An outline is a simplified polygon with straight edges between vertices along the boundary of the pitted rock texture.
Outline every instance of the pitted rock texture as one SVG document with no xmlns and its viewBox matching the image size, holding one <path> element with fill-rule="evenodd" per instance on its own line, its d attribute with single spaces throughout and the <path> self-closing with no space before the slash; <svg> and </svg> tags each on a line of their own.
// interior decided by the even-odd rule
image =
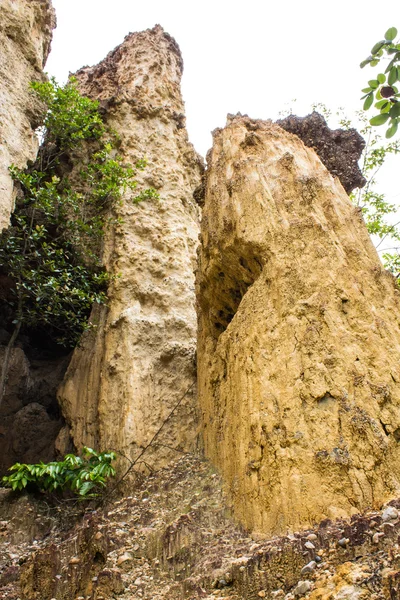
<svg viewBox="0 0 400 600">
<path fill-rule="evenodd" d="M 157 463 L 175 457 L 174 448 L 185 449 L 193 447 L 197 432 L 195 401 L 195 379 L 196 323 L 194 277 L 199 215 L 192 193 L 199 185 L 203 168 L 201 161 L 188 140 L 180 88 L 182 60 L 177 43 L 157 25 L 153 30 L 128 35 L 124 42 L 95 67 L 85 67 L 76 74 L 81 91 L 86 95 L 99 100 L 107 123 L 119 134 L 122 141 L 118 151 L 129 165 L 134 163 L 145 156 L 149 166 L 139 175 L 140 187 L 153 186 L 161 198 L 133 204 L 128 193 L 113 216 L 121 219 L 121 223 L 112 227 L 105 242 L 104 261 L 109 272 L 117 277 L 110 287 L 108 309 L 99 310 L 97 330 L 89 334 L 75 352 L 59 394 L 62 411 L 70 427 L 73 441 L 78 448 L 85 444 L 102 449 L 114 449 L 133 459 L 162 425 L 182 397 L 187 394 L 180 405 L 164 425 L 162 433 L 146 456 L 153 454 Z"/>
<path fill-rule="evenodd" d="M 314 152 L 294 136 L 273 123 L 234 117 L 224 129 L 214 132 L 214 144 L 209 160 L 197 289 L 199 306 L 198 389 L 206 454 L 220 470 L 230 490 L 237 517 L 246 526 L 255 531 L 282 532 L 374 507 L 399 493 L 400 427 L 400 369 L 399 292 L 391 275 L 383 270 L 359 211 L 350 202 L 340 183 L 331 177 Z"/>
<path fill-rule="evenodd" d="M 38 140 L 34 132 L 43 114 L 43 107 L 30 90 L 29 82 L 43 79 L 43 69 L 49 52 L 52 35 L 56 22 L 51 0 L 1 0 L 0 7 L 0 230 L 9 225 L 9 218 L 13 208 L 15 196 L 12 181 L 8 169 L 11 163 L 21 168 L 26 166 L 27 161 L 35 159 L 38 147 Z"/>
<path fill-rule="evenodd" d="M 298 136 L 306 146 L 313 148 L 323 163 L 333 176 L 338 177 L 348 195 L 356 188 L 361 188 L 366 184 L 366 180 L 362 174 L 358 164 L 365 142 L 359 133 L 353 128 L 345 130 L 343 129 L 331 130 L 322 115 L 314 111 L 312 114 L 302 117 L 291 115 L 276 122 L 280 127 Z"/>
</svg>

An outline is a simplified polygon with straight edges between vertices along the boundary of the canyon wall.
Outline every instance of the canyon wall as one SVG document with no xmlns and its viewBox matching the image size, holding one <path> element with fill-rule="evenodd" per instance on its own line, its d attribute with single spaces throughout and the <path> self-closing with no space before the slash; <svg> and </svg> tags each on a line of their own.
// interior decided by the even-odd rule
<svg viewBox="0 0 400 600">
<path fill-rule="evenodd" d="M 52 33 L 56 22 L 51 0 L 1 0 L 0 5 L 1 16 L 0 23 L 0 230 L 9 225 L 9 218 L 13 208 L 15 198 L 12 181 L 8 169 L 12 163 L 21 168 L 26 166 L 27 161 L 35 159 L 38 147 L 38 140 L 33 130 L 39 125 L 43 110 L 42 106 L 29 89 L 30 81 L 43 80 L 43 70 L 50 48 Z"/>
<path fill-rule="evenodd" d="M 199 399 L 206 454 L 220 470 L 229 488 L 237 518 L 252 530 L 274 533 L 307 526 L 325 519 L 347 516 L 381 504 L 400 492 L 400 369 L 399 294 L 393 277 L 383 270 L 358 208 L 354 208 L 339 181 L 331 176 L 312 149 L 305 147 L 298 137 L 273 124 L 238 116 L 230 119 L 225 129 L 214 132 L 214 146 L 208 158 L 206 194 L 201 230 L 202 240 L 197 287 L 199 309 L 198 372 Z"/>
<path fill-rule="evenodd" d="M 114 449 L 133 459 L 158 430 L 185 394 L 182 402 L 165 424 L 155 446 L 146 455 L 146 461 L 158 464 L 176 456 L 175 450 L 192 449 L 197 435 L 195 350 L 196 346 L 196 322 L 194 281 L 199 213 L 192 194 L 200 183 L 203 165 L 188 140 L 180 85 L 183 63 L 177 43 L 157 25 L 153 30 L 128 35 L 124 42 L 95 67 L 81 69 L 76 75 L 82 93 L 99 101 L 106 122 L 120 137 L 119 152 L 127 164 L 135 164 L 138 159 L 147 158 L 148 166 L 139 176 L 139 189 L 151 186 L 159 192 L 160 200 L 150 199 L 135 205 L 128 192 L 113 216 L 121 222 L 111 227 L 104 248 L 104 263 L 115 278 L 110 287 L 108 308 L 98 309 L 96 329 L 85 336 L 80 347 L 76 349 L 59 393 L 59 401 L 70 430 L 63 429 L 57 446 L 62 451 L 69 434 L 78 450 L 84 444 L 103 449 Z"/>
<path fill-rule="evenodd" d="M 35 159 L 38 146 L 38 139 L 34 132 L 42 117 L 44 107 L 30 90 L 29 83 L 35 80 L 44 80 L 43 68 L 49 53 L 53 30 L 56 23 L 54 10 L 50 0 L 0 0 L 0 230 L 8 226 L 14 205 L 15 193 L 8 168 L 12 163 L 23 169 L 29 160 Z M 65 358 L 53 356 L 44 359 L 27 351 L 26 343 L 21 342 L 12 352 L 7 384 L 4 397 L 0 403 L 0 474 L 16 461 L 31 462 L 39 457 L 44 460 L 51 460 L 54 456 L 54 442 L 62 425 L 56 398 L 56 389 L 62 379 L 66 364 Z M 10 333 L 5 327 L 9 317 L 9 299 L 10 281 L 0 272 L 0 362 L 4 356 L 4 345 L 9 341 Z"/>
</svg>

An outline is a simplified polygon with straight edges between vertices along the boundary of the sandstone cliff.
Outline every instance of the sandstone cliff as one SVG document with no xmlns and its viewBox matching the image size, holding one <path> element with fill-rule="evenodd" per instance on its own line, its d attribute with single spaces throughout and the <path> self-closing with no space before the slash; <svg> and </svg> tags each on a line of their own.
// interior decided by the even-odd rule
<svg viewBox="0 0 400 600">
<path fill-rule="evenodd" d="M 55 14 L 50 0 L 0 0 L 0 230 L 8 226 L 14 203 L 13 183 L 8 170 L 12 163 L 21 168 L 25 167 L 28 160 L 35 160 L 38 144 L 38 140 L 33 130 L 40 122 L 44 108 L 29 88 L 30 81 L 44 79 L 43 70 L 49 51 L 55 22 Z M 29 462 L 39 457 L 46 461 L 54 458 L 54 441 L 62 425 L 55 395 L 57 387 L 62 378 L 66 366 L 64 358 L 48 357 L 44 360 L 18 347 L 13 350 L 5 395 L 0 408 L 0 473 L 17 461 Z M 6 344 L 11 334 L 5 329 L 8 319 L 8 303 L 3 301 L 9 291 L 10 283 L 2 273 L 0 279 L 0 344 Z M 4 356 L 4 347 L 0 345 L 0 362 Z"/>
<path fill-rule="evenodd" d="M 0 5 L 0 177 L 0 230 L 8 226 L 10 214 L 14 203 L 13 183 L 7 168 L 13 163 L 22 169 L 28 160 L 32 160 L 36 157 L 38 141 L 33 129 L 39 125 L 43 107 L 29 90 L 30 81 L 43 79 L 43 70 L 50 48 L 50 44 L 55 23 L 55 14 L 50 0 L 1 0 Z"/>
<path fill-rule="evenodd" d="M 295 136 L 270 123 L 238 117 L 232 119 L 224 130 L 216 130 L 209 160 L 198 281 L 199 321 L 198 362 L 198 386 L 206 453 L 219 468 L 230 489 L 237 517 L 250 529 L 267 532 L 281 532 L 378 506 L 400 492 L 399 462 L 400 458 L 400 370 L 399 295 L 391 275 L 383 270 L 358 210 L 352 206 L 339 181 L 332 178 L 315 154 Z"/>
<path fill-rule="evenodd" d="M 103 62 L 93 68 L 85 67 L 76 74 L 81 91 L 87 96 L 99 100 L 107 123 L 119 134 L 121 141 L 119 152 L 129 165 L 146 156 L 148 165 L 140 179 L 142 185 L 156 188 L 161 200 L 151 200 L 135 205 L 126 196 L 115 216 L 123 222 L 113 228 L 105 242 L 104 259 L 108 271 L 117 277 L 109 289 L 109 309 L 100 311 L 97 330 L 86 337 L 75 352 L 58 397 L 75 446 L 92 445 L 101 449 L 114 449 L 133 459 L 138 449 L 145 446 L 187 390 L 188 394 L 165 427 L 153 451 L 159 460 L 167 460 L 176 455 L 169 448 L 187 449 L 192 447 L 197 433 L 195 406 L 195 363 L 196 329 L 194 273 L 199 217 L 193 194 L 200 181 L 202 164 L 188 140 L 180 88 L 182 61 L 177 43 L 157 25 L 153 30 L 128 35 L 122 45 L 109 54 Z M 64 448 L 60 437 L 59 448 Z"/>
</svg>

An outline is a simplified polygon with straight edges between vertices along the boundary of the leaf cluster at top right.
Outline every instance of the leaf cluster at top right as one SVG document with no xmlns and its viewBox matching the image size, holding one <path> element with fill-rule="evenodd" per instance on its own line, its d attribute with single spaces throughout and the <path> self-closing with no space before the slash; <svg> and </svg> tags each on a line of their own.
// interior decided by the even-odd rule
<svg viewBox="0 0 400 600">
<path fill-rule="evenodd" d="M 364 110 L 370 109 L 372 105 L 380 112 L 369 120 L 372 126 L 387 124 L 386 138 L 390 138 L 396 134 L 400 123 L 400 94 L 398 89 L 395 84 L 400 81 L 400 43 L 395 41 L 399 31 L 394 27 L 391 27 L 386 31 L 384 39 L 376 43 L 372 48 L 370 56 L 360 63 L 360 67 L 363 68 L 368 64 L 373 67 L 378 65 L 381 60 L 387 59 L 389 62 L 384 72 L 377 75 L 376 79 L 372 79 L 368 81 L 368 87 L 363 89 Z"/>
</svg>

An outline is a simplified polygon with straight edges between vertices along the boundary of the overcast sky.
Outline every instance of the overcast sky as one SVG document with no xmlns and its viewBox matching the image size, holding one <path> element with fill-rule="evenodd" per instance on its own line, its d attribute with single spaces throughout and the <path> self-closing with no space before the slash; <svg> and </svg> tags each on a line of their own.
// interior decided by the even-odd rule
<svg viewBox="0 0 400 600">
<path fill-rule="evenodd" d="M 182 84 L 190 139 L 203 157 L 211 144 L 210 132 L 216 127 L 225 125 L 226 113 L 245 113 L 254 118 L 277 118 L 279 111 L 293 105 L 297 114 L 308 114 L 312 103 L 322 102 L 331 108 L 343 106 L 349 114 L 361 107 L 360 90 L 375 71 L 369 67 L 361 70 L 358 63 L 369 54 L 371 46 L 392 26 L 400 27 L 400 0 L 387 0 L 382 4 L 368 0 L 337 0 L 330 2 L 319 0 L 249 0 L 241 2 L 218 0 L 189 1 L 185 0 L 52 0 L 57 12 L 58 25 L 55 31 L 51 54 L 46 69 L 60 81 L 82 66 L 96 64 L 130 32 L 150 28 L 158 23 L 177 40 L 183 54 L 184 72 Z M 393 163 L 381 174 L 391 200 L 400 201 L 393 175 Z"/>
</svg>

